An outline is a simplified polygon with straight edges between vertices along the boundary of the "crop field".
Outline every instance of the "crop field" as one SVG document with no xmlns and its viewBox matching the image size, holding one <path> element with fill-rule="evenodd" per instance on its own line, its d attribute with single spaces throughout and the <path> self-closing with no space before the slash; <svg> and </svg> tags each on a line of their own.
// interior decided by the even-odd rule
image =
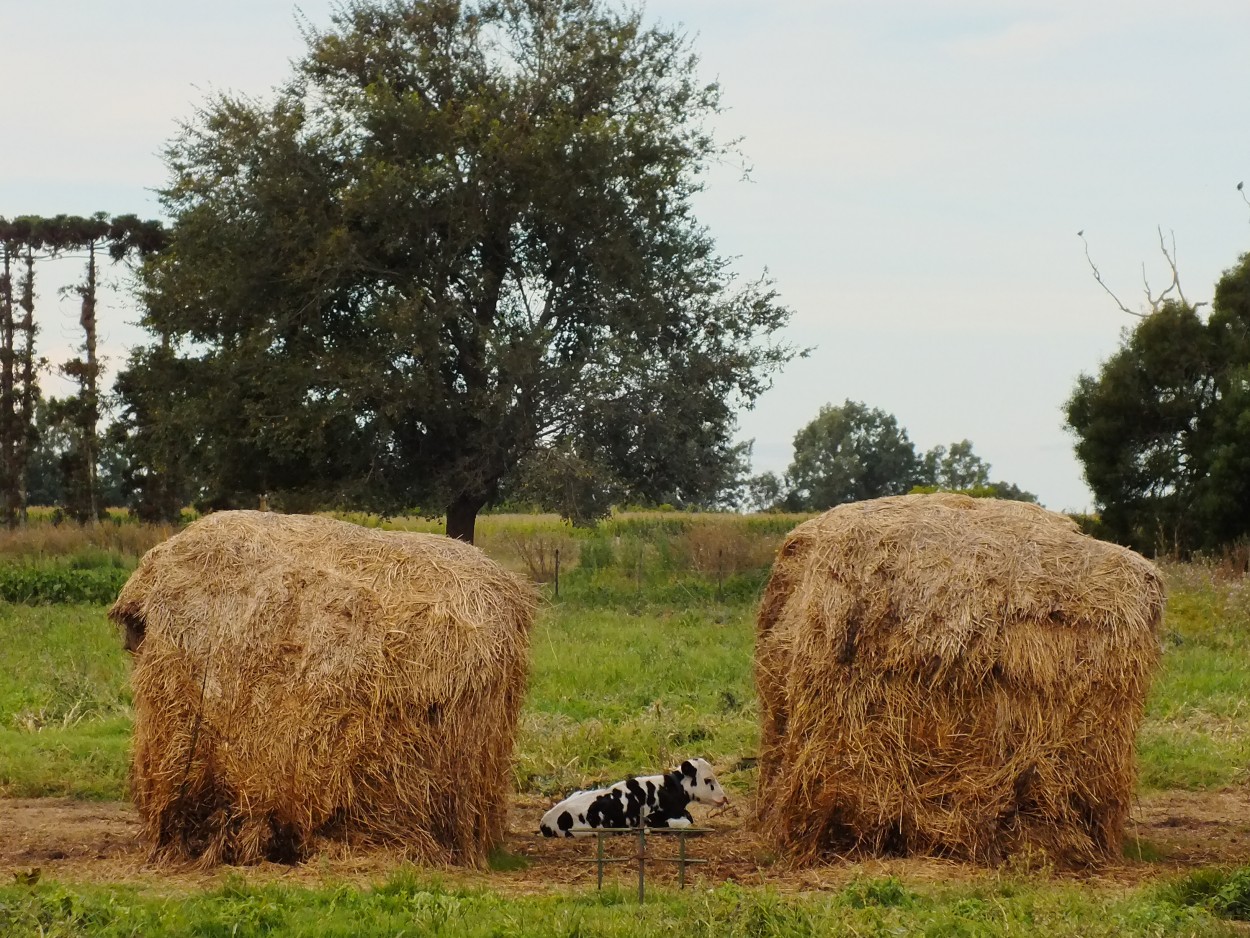
<svg viewBox="0 0 1250 938">
<path fill-rule="evenodd" d="M 399 852 L 327 853 L 297 867 L 272 865 L 236 870 L 150 867 L 136 837 L 137 821 L 126 800 L 131 706 L 127 659 L 96 590 L 126 576 L 144 549 L 169 534 L 119 522 L 94 532 L 39 528 L 0 538 L 0 591 L 19 581 L 26 586 L 0 605 L 0 935 L 161 935 L 165 934 L 732 935 L 873 934 L 988 935 L 1225 935 L 1250 933 L 1250 688 L 1250 586 L 1245 576 L 1217 563 L 1166 566 L 1169 591 L 1162 664 L 1139 741 L 1139 796 L 1121 864 L 1079 875 L 1053 870 L 1042 857 L 986 869 L 936 860 L 851 858 L 809 870 L 791 870 L 754 839 L 748 823 L 755 786 L 758 717 L 751 672 L 754 605 L 778 542 L 797 517 L 726 517 L 657 512 L 619 516 L 591 531 L 568 529 L 551 517 L 487 516 L 479 521 L 479 545 L 507 566 L 540 580 L 546 598 L 531 638 L 531 675 L 515 755 L 516 792 L 507 840 L 486 871 L 412 868 Z M 668 766 L 695 755 L 711 760 L 735 804 L 722 815 L 694 814 L 716 832 L 690 841 L 690 855 L 707 860 L 683 890 L 668 865 L 648 868 L 648 902 L 638 907 L 629 863 L 610 869 L 603 892 L 595 889 L 592 841 L 548 841 L 534 834 L 542 811 L 566 791 Z M 396 526 L 436 529 L 428 522 L 399 520 Z"/>
</svg>

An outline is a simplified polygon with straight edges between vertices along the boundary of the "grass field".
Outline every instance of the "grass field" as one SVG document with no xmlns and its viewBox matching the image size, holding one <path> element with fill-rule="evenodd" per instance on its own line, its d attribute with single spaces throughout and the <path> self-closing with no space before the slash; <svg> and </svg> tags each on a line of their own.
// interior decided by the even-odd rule
<svg viewBox="0 0 1250 938">
<path fill-rule="evenodd" d="M 516 752 L 517 789 L 544 797 L 700 754 L 714 761 L 731 793 L 753 790 L 758 717 L 750 670 L 754 603 L 777 541 L 796 519 L 739 520 L 656 513 L 623 519 L 594 532 L 567 530 L 550 519 L 509 516 L 482 519 L 482 546 L 509 566 L 550 582 L 557 548 L 563 564 L 559 600 L 552 583 L 532 636 L 532 669 Z M 625 894 L 521 897 L 443 885 L 411 871 L 369 891 L 342 884 L 293 887 L 237 881 L 216 890 L 193 889 L 173 896 L 158 886 L 58 884 L 0 886 L 0 934 L 374 934 L 631 935 L 678 931 L 701 935 L 852 934 L 1231 934 L 1212 897 L 1241 886 L 1169 891 L 1157 884 L 1126 889 L 1011 876 L 957 887 L 878 879 L 815 895 L 786 895 L 729 884 L 701 893 L 661 893 L 640 913 Z M 124 800 L 131 715 L 127 659 L 101 605 L 0 605 L 0 796 Z M 1211 565 L 1170 566 L 1164 659 L 1140 740 L 1141 791 L 1200 790 L 1250 784 L 1250 586 Z M 0 548 L 19 564 L 74 567 L 71 538 L 61 538 L 33 555 Z M 91 544 L 99 566 L 133 566 L 147 534 L 128 534 L 126 545 Z"/>
<path fill-rule="evenodd" d="M 679 611 L 624 583 L 613 602 L 566 600 L 543 607 L 532 636 L 532 671 L 517 749 L 517 786 L 522 791 L 549 794 L 700 753 L 726 769 L 724 781 L 732 791 L 749 789 L 758 728 L 750 666 L 754 607 L 748 602 L 696 602 Z M 124 798 L 130 706 L 126 657 L 102 606 L 0 604 L 0 794 L 11 796 L 61 795 L 113 799 Z M 1239 581 L 1220 581 L 1209 567 L 1178 567 L 1169 571 L 1171 587 L 1166 624 L 1166 650 L 1139 744 L 1142 789 L 1202 789 L 1247 782 L 1250 763 L 1250 598 Z"/>
<path fill-rule="evenodd" d="M 1136 935 L 1225 936 L 1238 934 L 1236 927 L 1187 900 L 1203 901 L 1188 889 L 1148 887 L 1125 892 L 1033 884 L 1007 877 L 987 886 L 913 888 L 894 878 L 866 879 L 829 894 L 790 895 L 729 884 L 704 891 L 655 895 L 641 908 L 629 892 L 613 889 L 576 896 L 504 896 L 490 891 L 458 889 L 403 870 L 368 891 L 345 885 L 304 888 L 250 885 L 239 876 L 215 890 L 173 899 L 150 890 L 127 887 L 0 887 L 0 932 L 13 938 L 60 935 L 123 936 L 244 936 L 277 934 L 296 936 L 447 936 L 587 938 L 597 936 L 681 935 L 685 938 L 783 938 L 831 935 L 993 936 L 997 935 L 1100 936 Z"/>
</svg>

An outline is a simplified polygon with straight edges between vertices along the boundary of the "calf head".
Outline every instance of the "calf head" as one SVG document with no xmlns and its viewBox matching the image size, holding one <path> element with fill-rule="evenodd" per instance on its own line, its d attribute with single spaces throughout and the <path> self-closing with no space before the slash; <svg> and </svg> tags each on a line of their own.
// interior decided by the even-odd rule
<svg viewBox="0 0 1250 938">
<path fill-rule="evenodd" d="M 705 759 L 698 758 L 684 761 L 670 774 L 681 776 L 680 781 L 682 786 L 687 792 L 691 800 L 716 806 L 726 805 L 729 799 L 715 777 L 711 764 Z"/>
</svg>

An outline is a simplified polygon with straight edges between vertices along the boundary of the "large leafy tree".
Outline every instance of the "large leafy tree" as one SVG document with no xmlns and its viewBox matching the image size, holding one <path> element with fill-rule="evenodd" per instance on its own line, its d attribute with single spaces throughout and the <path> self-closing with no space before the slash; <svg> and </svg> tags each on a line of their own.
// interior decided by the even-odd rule
<svg viewBox="0 0 1250 938">
<path fill-rule="evenodd" d="M 353 0 L 340 6 L 326 32 L 313 32 L 290 81 L 267 103 L 224 96 L 209 102 L 168 150 L 172 179 L 162 198 L 175 223 L 170 247 L 145 269 L 146 324 L 161 341 L 135 353 L 120 386 L 129 446 L 154 489 L 163 464 L 189 473 L 181 480 L 210 505 L 252 504 L 261 492 L 283 506 L 342 501 L 386 511 L 417 506 L 446 510 L 448 533 L 471 540 L 475 518 L 522 459 L 544 447 L 583 457 L 645 498 L 702 502 L 741 456 L 732 443 L 735 408 L 752 403 L 793 351 L 771 339 L 789 317 L 766 282 L 738 283 L 691 209 L 707 165 L 730 155 L 707 127 L 719 107 L 719 89 L 697 81 L 694 57 L 681 33 L 644 24 L 640 13 L 597 0 Z"/>
<path fill-rule="evenodd" d="M 990 465 L 973 452 L 973 445 L 970 440 L 966 439 L 951 444 L 949 448 L 940 444 L 924 454 L 922 474 L 926 483 L 939 489 L 957 491 L 990 486 Z"/>
<path fill-rule="evenodd" d="M 1250 258 L 1247 254 L 1236 267 L 1226 272 L 1217 288 L 1210 317 L 1204 321 L 1194 307 L 1182 301 L 1163 301 L 1126 335 L 1119 350 L 1093 375 L 1082 375 L 1066 408 L 1067 423 L 1077 438 L 1076 450 L 1109 536 L 1142 550 L 1186 553 L 1194 549 L 1215 548 L 1250 532 Z"/>
<path fill-rule="evenodd" d="M 824 405 L 815 419 L 797 433 L 794 440 L 794 457 L 786 476 L 791 493 L 786 497 L 789 507 L 805 510 L 822 510 L 848 502 L 904 493 L 923 481 L 923 464 L 907 434 L 892 414 L 848 399 L 840 406 Z"/>
</svg>

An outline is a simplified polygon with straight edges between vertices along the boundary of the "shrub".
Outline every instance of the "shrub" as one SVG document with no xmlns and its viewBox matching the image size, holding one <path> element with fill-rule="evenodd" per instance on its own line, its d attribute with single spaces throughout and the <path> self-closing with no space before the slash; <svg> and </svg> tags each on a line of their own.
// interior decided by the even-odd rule
<svg viewBox="0 0 1250 938">
<path fill-rule="evenodd" d="M 691 527 L 678 538 L 677 545 L 684 567 L 709 576 L 727 575 L 770 568 L 782 535 L 750 530 L 742 524 L 723 522 L 712 522 Z"/>
<path fill-rule="evenodd" d="M 572 558 L 572 539 L 558 534 L 549 534 L 517 531 L 507 535 L 506 540 L 515 555 L 523 564 L 530 577 L 537 582 L 549 582 L 555 578 L 558 557 L 567 565 Z M 495 558 L 502 562 L 504 558 L 498 557 L 498 551 L 491 551 Z"/>
<path fill-rule="evenodd" d="M 1198 907 L 1225 918 L 1250 922 L 1250 867 L 1242 867 L 1231 871 L 1211 868 L 1195 870 L 1180 880 L 1165 885 L 1158 890 L 1160 898 L 1175 905 Z"/>
<path fill-rule="evenodd" d="M 877 879 L 857 879 L 847 886 L 841 897 L 844 903 L 853 908 L 865 908 L 876 906 L 885 908 L 904 907 L 914 903 L 916 895 L 904 886 L 897 877 L 891 876 Z"/>
<path fill-rule="evenodd" d="M 115 565 L 82 569 L 70 565 L 34 564 L 0 566 L 0 599 L 7 602 L 34 605 L 64 603 L 89 604 L 107 604 L 113 601 L 129 576 L 129 570 Z"/>
</svg>

